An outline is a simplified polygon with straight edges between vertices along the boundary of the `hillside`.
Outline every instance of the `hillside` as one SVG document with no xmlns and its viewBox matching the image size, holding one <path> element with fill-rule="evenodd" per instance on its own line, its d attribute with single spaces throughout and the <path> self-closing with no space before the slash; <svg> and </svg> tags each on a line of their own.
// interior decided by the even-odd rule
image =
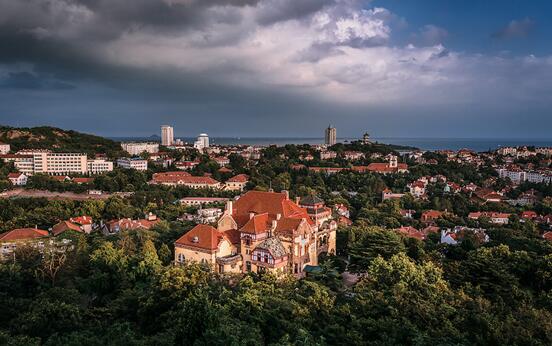
<svg viewBox="0 0 552 346">
<path fill-rule="evenodd" d="M 39 149 L 47 149 L 59 152 L 81 152 L 86 153 L 91 156 L 97 153 L 102 153 L 106 154 L 110 157 L 115 157 L 123 153 L 119 143 L 109 139 L 94 135 L 86 134 L 71 130 L 65 130 L 48 126 L 28 128 L 17 128 L 5 126 L 0 126 L 0 141 L 11 145 L 13 151 L 30 148 Z"/>
</svg>

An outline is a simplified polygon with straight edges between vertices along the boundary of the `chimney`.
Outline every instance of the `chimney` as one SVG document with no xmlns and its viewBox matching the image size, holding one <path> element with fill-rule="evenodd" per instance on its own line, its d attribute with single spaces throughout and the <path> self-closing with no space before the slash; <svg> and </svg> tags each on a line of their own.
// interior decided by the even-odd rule
<svg viewBox="0 0 552 346">
<path fill-rule="evenodd" d="M 281 214 L 279 213 L 277 214 L 276 215 L 276 220 L 280 220 L 281 218 Z"/>
<path fill-rule="evenodd" d="M 232 200 L 228 200 L 226 206 L 226 210 L 227 214 L 232 215 L 233 213 L 233 202 Z"/>
<path fill-rule="evenodd" d="M 289 191 L 287 190 L 282 190 L 281 193 L 285 194 L 285 199 L 288 200 L 289 200 Z"/>
<path fill-rule="evenodd" d="M 295 199 L 295 202 L 298 206 L 300 203 L 300 201 L 301 197 L 297 196 Z"/>
</svg>

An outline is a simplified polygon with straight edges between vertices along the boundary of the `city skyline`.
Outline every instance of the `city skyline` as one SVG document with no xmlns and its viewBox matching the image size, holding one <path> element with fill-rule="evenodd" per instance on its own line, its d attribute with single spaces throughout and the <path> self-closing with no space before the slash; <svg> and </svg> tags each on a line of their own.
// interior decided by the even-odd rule
<svg viewBox="0 0 552 346">
<path fill-rule="evenodd" d="M 49 125 L 107 136 L 150 136 L 158 123 L 169 123 L 191 135 L 207 131 L 212 137 L 319 137 L 321 124 L 333 123 L 343 137 L 357 137 L 359 128 L 367 128 L 376 137 L 549 138 L 552 79 L 552 25 L 546 15 L 552 8 L 548 1 L 473 1 L 457 2 L 428 0 L 415 3 L 391 0 L 307 0 L 299 2 L 287 0 L 217 0 L 207 3 L 158 0 L 138 3 L 131 11 L 122 1 L 38 0 L 19 2 L 0 0 L 0 7 L 5 15 L 0 21 L 0 124 L 15 126 Z"/>
</svg>

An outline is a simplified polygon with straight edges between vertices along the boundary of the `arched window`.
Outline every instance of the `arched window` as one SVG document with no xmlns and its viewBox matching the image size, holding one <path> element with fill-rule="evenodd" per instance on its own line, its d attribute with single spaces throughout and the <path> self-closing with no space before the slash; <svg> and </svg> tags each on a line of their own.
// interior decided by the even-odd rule
<svg viewBox="0 0 552 346">
<path fill-rule="evenodd" d="M 185 257 L 184 254 L 180 253 L 178 255 L 178 262 L 183 263 L 185 261 Z"/>
</svg>

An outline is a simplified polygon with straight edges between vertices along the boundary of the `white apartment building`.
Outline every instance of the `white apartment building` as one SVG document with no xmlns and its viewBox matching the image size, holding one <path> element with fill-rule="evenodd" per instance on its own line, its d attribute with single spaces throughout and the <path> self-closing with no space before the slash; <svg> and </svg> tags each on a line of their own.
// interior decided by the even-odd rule
<svg viewBox="0 0 552 346">
<path fill-rule="evenodd" d="M 497 150 L 498 154 L 505 156 L 509 155 L 511 156 L 515 156 L 517 153 L 517 148 L 515 147 L 502 147 Z"/>
<path fill-rule="evenodd" d="M 10 144 L 5 144 L 7 143 L 0 142 L 0 154 L 4 155 L 9 153 L 11 149 Z"/>
<path fill-rule="evenodd" d="M 136 156 L 141 154 L 144 152 L 151 153 L 155 153 L 159 152 L 159 144 L 157 143 L 145 142 L 128 142 L 126 143 L 121 143 L 121 145 L 122 149 L 129 153 L 131 155 Z"/>
<path fill-rule="evenodd" d="M 87 168 L 88 174 L 101 174 L 107 172 L 113 171 L 113 162 L 102 159 L 89 159 L 87 162 Z"/>
<path fill-rule="evenodd" d="M 161 127 L 161 144 L 165 146 L 169 146 L 173 144 L 174 142 L 174 134 L 173 127 L 172 127 L 168 125 L 164 125 L 162 126 Z"/>
<path fill-rule="evenodd" d="M 17 153 L 15 162 L 17 169 L 26 174 L 34 174 L 41 173 L 53 175 L 60 175 L 73 173 L 86 174 L 88 170 L 87 161 L 87 155 L 83 153 L 58 153 L 47 150 L 22 150 Z M 32 161 L 32 173 L 30 170 L 30 165 Z"/>
<path fill-rule="evenodd" d="M 496 170 L 498 173 L 500 178 L 508 178 L 515 184 L 519 184 L 525 181 L 526 179 L 526 174 L 523 170 L 514 168 L 500 168 Z"/>
<path fill-rule="evenodd" d="M 203 133 L 197 137 L 197 139 L 194 144 L 194 148 L 199 149 L 197 150 L 202 150 L 206 148 L 209 148 L 209 138 L 207 134 Z"/>
<path fill-rule="evenodd" d="M 31 155 L 7 154 L 3 154 L 1 157 L 4 162 L 13 162 L 14 166 L 18 171 L 27 175 L 32 175 L 34 172 L 34 165 L 33 156 Z"/>
<path fill-rule="evenodd" d="M 148 161 L 140 158 L 119 158 L 117 161 L 117 166 L 122 168 L 129 169 L 133 169 L 137 170 L 144 171 L 148 169 Z"/>
</svg>

